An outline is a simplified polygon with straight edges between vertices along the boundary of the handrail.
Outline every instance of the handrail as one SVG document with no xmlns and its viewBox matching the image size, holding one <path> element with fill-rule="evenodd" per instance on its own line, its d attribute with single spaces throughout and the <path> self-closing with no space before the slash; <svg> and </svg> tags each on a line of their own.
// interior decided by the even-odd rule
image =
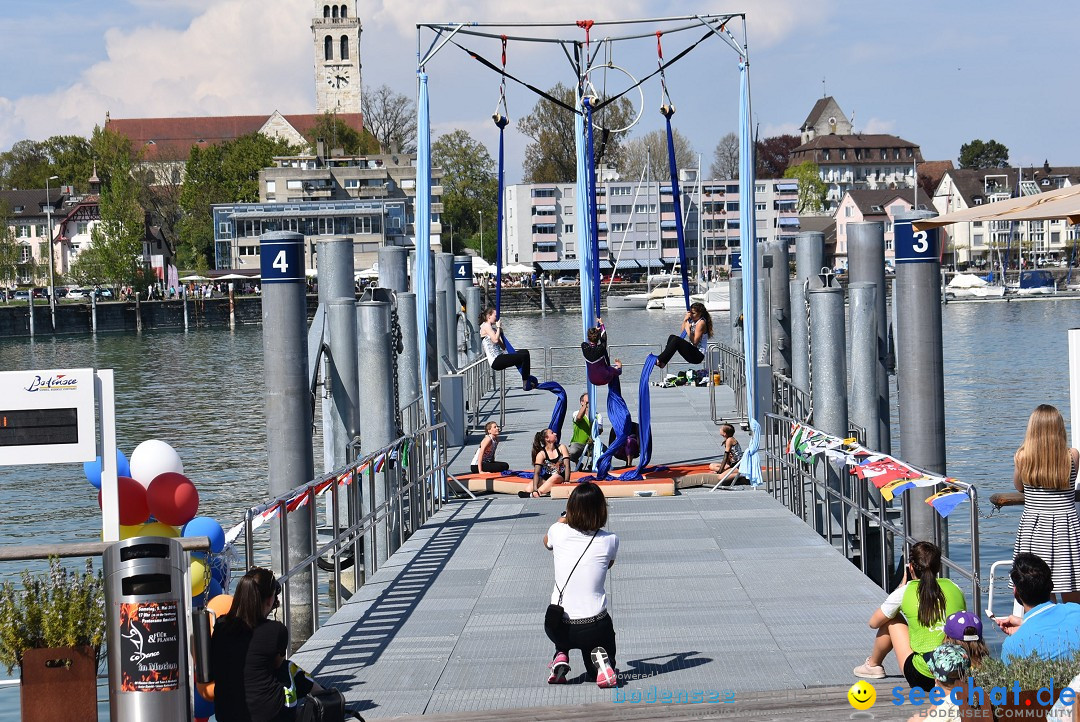
<svg viewBox="0 0 1080 722">
<path fill-rule="evenodd" d="M 896 543 L 903 545 L 905 555 L 911 545 L 921 540 L 911 534 L 910 506 L 903 503 L 899 526 L 889 516 L 891 502 L 872 503 L 867 483 L 853 478 L 846 483 L 830 483 L 825 464 L 807 464 L 786 450 L 794 418 L 775 414 L 766 414 L 764 429 L 764 465 L 770 470 L 766 477 L 766 490 L 832 544 L 838 535 L 833 527 L 834 518 L 841 520 L 839 534 L 843 554 L 853 560 L 858 550 L 858 564 L 864 573 L 885 589 L 891 589 L 893 554 Z M 977 494 L 975 485 L 951 479 L 950 484 L 968 495 L 969 528 L 964 536 L 950 539 L 947 545 L 938 538 L 931 540 L 943 549 L 942 565 L 971 583 L 973 611 L 978 615 L 981 610 L 981 597 Z M 872 567 L 868 544 L 874 526 L 880 530 L 877 536 L 877 564 Z M 955 560 L 952 552 L 963 546 L 970 546 L 970 566 L 965 566 Z"/>
<path fill-rule="evenodd" d="M 100 556 L 116 542 L 69 542 L 65 543 L 15 546 L 0 547 L 0 562 L 47 559 L 53 557 L 64 558 Z M 210 540 L 204 536 L 197 537 L 183 537 L 177 539 L 185 552 L 210 550 Z"/>
<path fill-rule="evenodd" d="M 714 354 L 718 357 L 716 363 L 710 365 L 720 376 L 721 383 L 732 389 L 735 397 L 735 411 L 738 416 L 734 419 L 727 419 L 718 412 L 715 388 L 716 384 L 710 384 L 710 410 L 713 423 L 718 424 L 734 421 L 745 428 L 748 421 L 745 374 L 745 360 L 741 353 L 719 342 L 715 342 L 708 345 L 707 350 L 711 360 Z"/>
</svg>

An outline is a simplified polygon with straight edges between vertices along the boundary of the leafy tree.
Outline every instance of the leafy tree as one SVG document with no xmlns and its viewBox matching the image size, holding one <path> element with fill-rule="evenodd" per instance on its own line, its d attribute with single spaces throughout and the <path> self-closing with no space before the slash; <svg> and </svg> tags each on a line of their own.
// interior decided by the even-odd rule
<svg viewBox="0 0 1080 722">
<path fill-rule="evenodd" d="M 321 138 L 325 141 L 327 154 L 336 148 L 342 148 L 346 155 L 360 155 L 375 154 L 379 152 L 379 142 L 366 127 L 362 132 L 351 127 L 334 114 L 327 112 L 320 117 L 306 136 L 313 150 L 316 148 L 316 141 Z"/>
<path fill-rule="evenodd" d="M 576 154 L 574 124 L 574 113 L 543 98 L 534 105 L 532 113 L 519 119 L 517 123 L 518 130 L 534 141 L 525 148 L 524 170 L 525 182 L 541 183 L 568 182 L 576 178 Z M 625 96 L 600 110 L 593 118 L 594 126 L 615 130 L 629 125 L 634 116 L 634 109 L 630 100 Z M 612 133 L 604 140 L 605 133 L 594 128 L 594 150 L 598 167 L 603 162 L 620 168 L 624 147 L 624 134 Z M 575 101 L 575 90 L 560 83 L 548 91 L 549 95 L 573 108 Z"/>
<path fill-rule="evenodd" d="M 416 111 L 414 102 L 406 96 L 396 92 L 385 84 L 374 90 L 364 87 L 362 95 L 362 109 L 365 125 L 381 146 L 384 152 L 393 152 L 396 147 L 398 153 L 408 154 L 416 152 Z"/>
<path fill-rule="evenodd" d="M 645 135 L 628 141 L 622 156 L 619 170 L 624 178 L 640 179 L 648 158 L 651 168 L 651 177 L 659 182 L 670 181 L 670 168 L 668 160 L 668 152 L 666 131 L 654 130 Z M 672 135 L 677 167 L 681 169 L 697 166 L 698 159 L 688 139 L 677 129 L 673 129 Z"/>
<path fill-rule="evenodd" d="M 739 179 L 739 139 L 737 133 L 729 132 L 719 140 L 714 150 L 713 159 L 710 169 L 710 177 L 714 179 Z"/>
<path fill-rule="evenodd" d="M 485 146 L 471 137 L 465 130 L 458 129 L 440 136 L 432 145 L 432 164 L 443 169 L 442 184 L 443 188 L 442 201 L 444 208 L 441 218 L 443 222 L 452 224 L 455 231 L 453 253 L 459 253 L 463 245 L 479 249 L 479 229 L 481 212 L 488 217 L 487 230 L 494 231 L 498 188 L 495 163 Z M 489 243 L 484 246 L 485 255 L 495 258 L 495 233 L 488 234 Z"/>
<path fill-rule="evenodd" d="M 115 288 L 142 280 L 140 270 L 143 264 L 143 243 L 145 235 L 145 215 L 138 203 L 138 185 L 131 173 L 132 167 L 130 159 L 120 156 L 115 165 L 107 168 L 110 181 L 102 187 L 99 202 L 101 222 L 93 227 L 91 234 L 92 259 L 97 265 L 105 283 Z"/>
<path fill-rule="evenodd" d="M 797 166 L 787 168 L 783 177 L 797 179 L 799 185 L 797 207 L 799 213 L 820 211 L 824 208 L 827 192 L 827 187 L 820 177 L 820 167 L 811 161 L 807 161 Z"/>
<path fill-rule="evenodd" d="M 210 267 L 214 258 L 212 214 L 211 205 L 219 203 L 256 202 L 259 197 L 258 175 L 260 170 L 271 165 L 275 156 L 287 155 L 295 151 L 286 141 L 269 138 L 257 132 L 205 148 L 192 147 L 187 164 L 187 177 L 179 197 L 179 204 L 182 214 L 176 225 L 178 239 L 177 257 L 179 265 L 186 268 L 205 269 Z"/>
<path fill-rule="evenodd" d="M 131 170 L 140 159 L 141 153 L 134 149 L 129 138 L 96 125 L 91 137 L 90 144 L 97 175 L 103 188 L 109 187 L 114 172 L 122 172 L 130 175 Z"/>
<path fill-rule="evenodd" d="M 14 144 L 10 150 L 0 154 L 0 187 L 10 190 L 44 188 L 46 179 L 52 174 L 48 156 L 43 143 L 31 140 L 20 140 Z"/>
<path fill-rule="evenodd" d="M 15 238 L 11 225 L 12 210 L 6 200 L 0 200 L 0 285 L 5 286 L 14 285 L 18 279 L 20 248 Z"/>
<path fill-rule="evenodd" d="M 789 166 L 791 153 L 802 143 L 798 135 L 784 134 L 759 140 L 755 143 L 755 174 L 757 178 L 783 178 Z"/>
<path fill-rule="evenodd" d="M 81 136 L 73 135 L 61 135 L 48 138 L 42 145 L 50 162 L 50 175 L 58 175 L 60 185 L 73 185 L 78 193 L 89 192 L 89 179 L 94 171 L 94 155 L 91 141 Z"/>
<path fill-rule="evenodd" d="M 1008 167 L 1009 151 L 1007 147 L 993 139 L 985 142 L 980 139 L 976 139 L 964 144 L 960 147 L 959 167 L 966 169 L 997 168 Z"/>
</svg>

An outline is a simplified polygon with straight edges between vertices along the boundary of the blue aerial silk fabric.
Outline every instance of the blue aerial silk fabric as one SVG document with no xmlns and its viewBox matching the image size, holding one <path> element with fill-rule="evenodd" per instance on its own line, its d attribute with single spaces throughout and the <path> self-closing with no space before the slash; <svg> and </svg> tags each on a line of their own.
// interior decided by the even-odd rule
<svg viewBox="0 0 1080 722">
<path fill-rule="evenodd" d="M 758 418 L 759 409 L 756 374 L 757 368 L 758 318 L 757 301 L 758 266 L 757 261 L 755 203 L 754 146 L 752 133 L 748 62 L 744 57 L 740 62 L 739 144 L 740 150 L 740 243 L 743 280 L 743 342 L 748 421 L 751 433 L 750 441 L 739 464 L 739 472 L 754 485 L 762 483 L 760 452 L 761 427 Z"/>
<path fill-rule="evenodd" d="M 431 157 L 428 90 L 428 75 L 422 71 L 417 73 L 419 78 L 417 133 L 417 189 L 415 205 L 416 253 L 416 305 L 420 388 L 424 391 L 423 413 L 428 425 L 434 425 L 434 410 L 426 390 L 430 388 L 427 355 L 430 290 L 427 283 L 432 263 L 430 237 L 431 179 Z"/>
</svg>

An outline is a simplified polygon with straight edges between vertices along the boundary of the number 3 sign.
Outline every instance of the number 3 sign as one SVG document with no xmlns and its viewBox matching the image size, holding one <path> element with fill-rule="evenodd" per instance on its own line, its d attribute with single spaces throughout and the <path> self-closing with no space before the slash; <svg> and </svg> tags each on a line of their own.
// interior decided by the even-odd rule
<svg viewBox="0 0 1080 722">
<path fill-rule="evenodd" d="M 260 259 L 262 283 L 288 283 L 303 282 L 305 278 L 304 247 L 304 238 L 301 234 L 288 233 L 264 234 L 260 242 Z"/>
<path fill-rule="evenodd" d="M 898 220 L 894 223 L 895 243 L 895 262 L 900 263 L 917 263 L 936 262 L 940 260 L 939 230 L 935 228 L 924 230 L 914 230 L 911 220 L 902 221 Z"/>
</svg>

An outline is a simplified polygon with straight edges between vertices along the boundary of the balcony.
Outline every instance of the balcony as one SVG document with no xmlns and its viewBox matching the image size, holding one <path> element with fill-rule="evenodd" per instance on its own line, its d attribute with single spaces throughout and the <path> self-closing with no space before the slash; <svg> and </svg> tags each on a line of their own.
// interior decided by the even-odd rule
<svg viewBox="0 0 1080 722">
<path fill-rule="evenodd" d="M 552 250 L 550 251 L 533 251 L 532 262 L 553 261 L 559 261 L 559 256 L 558 251 Z"/>
</svg>

